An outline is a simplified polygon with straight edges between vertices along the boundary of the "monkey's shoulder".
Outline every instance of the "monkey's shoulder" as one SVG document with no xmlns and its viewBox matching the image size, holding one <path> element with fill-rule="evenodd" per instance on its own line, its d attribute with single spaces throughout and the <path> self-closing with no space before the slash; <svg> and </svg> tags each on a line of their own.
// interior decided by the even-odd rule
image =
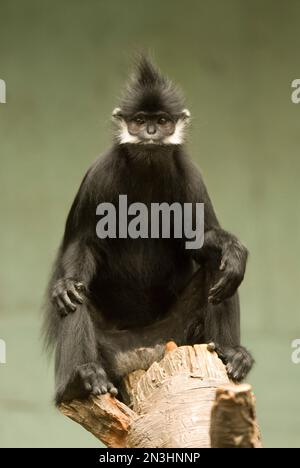
<svg viewBox="0 0 300 468">
<path fill-rule="evenodd" d="M 185 152 L 181 159 L 180 174 L 182 179 L 182 183 L 185 185 L 187 201 L 201 201 L 203 194 L 206 190 L 204 179 L 202 173 L 202 171 L 196 162 Z"/>
<path fill-rule="evenodd" d="M 108 195 L 108 191 L 113 187 L 115 187 L 115 182 L 118 170 L 117 165 L 118 152 L 116 148 L 112 147 L 98 156 L 95 160 L 89 167 L 86 172 L 80 185 L 78 193 L 83 197 L 92 198 L 97 195 L 97 199 L 101 194 Z"/>
</svg>

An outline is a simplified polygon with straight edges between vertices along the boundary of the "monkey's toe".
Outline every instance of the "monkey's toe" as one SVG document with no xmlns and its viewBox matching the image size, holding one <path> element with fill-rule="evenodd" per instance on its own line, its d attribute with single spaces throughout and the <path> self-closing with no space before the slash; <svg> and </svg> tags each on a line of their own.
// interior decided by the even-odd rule
<svg viewBox="0 0 300 468">
<path fill-rule="evenodd" d="M 108 391 L 112 396 L 116 396 L 118 394 L 118 390 L 117 389 L 113 384 L 109 382 L 108 385 Z"/>
<path fill-rule="evenodd" d="M 243 364 L 244 363 L 237 364 L 239 365 L 234 365 L 230 363 L 229 362 L 226 366 L 227 373 L 229 378 L 234 381 L 237 382 L 239 382 L 243 380 L 246 376 L 248 372 L 248 371 Z"/>
<path fill-rule="evenodd" d="M 216 343 L 209 343 L 207 347 L 209 351 L 215 351 L 226 366 L 227 373 L 230 379 L 234 381 L 239 382 L 243 380 L 252 368 L 254 361 L 250 353 L 242 346 L 221 346 Z"/>
</svg>

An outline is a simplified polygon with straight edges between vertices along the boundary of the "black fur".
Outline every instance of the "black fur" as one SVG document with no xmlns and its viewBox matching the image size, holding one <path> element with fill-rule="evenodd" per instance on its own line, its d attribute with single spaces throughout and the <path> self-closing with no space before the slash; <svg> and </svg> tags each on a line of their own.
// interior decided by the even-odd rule
<svg viewBox="0 0 300 468">
<path fill-rule="evenodd" d="M 173 338 L 179 345 L 214 341 L 217 352 L 227 365 L 229 376 L 240 381 L 250 369 L 253 361 L 249 353 L 240 346 L 239 302 L 236 291 L 244 276 L 248 251 L 233 235 L 223 230 L 219 224 L 200 172 L 190 159 L 181 145 L 115 145 L 96 161 L 88 171 L 76 196 L 67 219 L 64 237 L 57 258 L 49 285 L 45 325 L 46 343 L 56 351 L 56 402 L 110 391 L 113 395 L 122 376 L 134 369 L 146 367 L 163 355 L 165 342 Z M 205 245 L 199 250 L 185 250 L 184 239 L 111 239 L 101 240 L 96 237 L 96 206 L 102 202 L 113 202 L 117 207 L 119 194 L 127 194 L 129 203 L 137 201 L 148 205 L 152 202 L 205 202 Z M 183 99 L 174 86 L 157 71 L 147 59 L 143 59 L 122 103 L 122 110 L 128 117 L 137 111 L 151 112 L 164 111 L 176 117 L 183 109 Z"/>
</svg>

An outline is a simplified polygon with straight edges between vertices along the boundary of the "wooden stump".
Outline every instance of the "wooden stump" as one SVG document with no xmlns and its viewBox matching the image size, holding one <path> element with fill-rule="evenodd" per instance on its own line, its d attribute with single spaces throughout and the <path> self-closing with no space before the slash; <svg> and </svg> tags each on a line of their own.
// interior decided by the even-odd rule
<svg viewBox="0 0 300 468">
<path fill-rule="evenodd" d="M 247 384 L 222 386 L 216 389 L 216 399 L 212 409 L 210 434 L 211 438 L 211 448 L 261 448 L 260 435 L 255 413 L 255 398 L 252 392 L 251 386 Z"/>
<path fill-rule="evenodd" d="M 177 348 L 175 344 L 169 343 L 166 348 L 167 352 L 165 356 L 159 363 L 155 363 L 146 371 L 135 371 L 123 381 L 122 395 L 129 406 L 108 395 L 93 397 L 83 401 L 76 400 L 60 406 L 61 412 L 83 426 L 109 447 L 154 448 L 194 448 L 217 447 L 260 447 L 259 435 L 255 415 L 254 399 L 250 386 L 230 384 L 225 367 L 215 352 L 209 352 L 206 345 L 184 346 Z"/>
</svg>

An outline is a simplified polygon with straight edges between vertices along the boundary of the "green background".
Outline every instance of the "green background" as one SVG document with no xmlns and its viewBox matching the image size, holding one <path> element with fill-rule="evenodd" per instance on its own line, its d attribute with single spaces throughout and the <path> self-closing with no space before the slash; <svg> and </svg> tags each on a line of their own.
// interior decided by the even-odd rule
<svg viewBox="0 0 300 468">
<path fill-rule="evenodd" d="M 98 447 L 98 442 L 83 429 L 57 413 L 51 404 L 53 389 L 52 368 L 42 353 L 40 335 L 41 305 L 51 263 L 62 234 L 66 214 L 86 168 L 111 142 L 110 112 L 118 102 L 120 87 L 127 75 L 134 51 L 151 48 L 161 68 L 184 88 L 193 117 L 189 146 L 193 157 L 200 165 L 223 226 L 238 235 L 248 247 L 251 253 L 245 280 L 241 288 L 243 341 L 252 351 L 256 359 L 256 365 L 248 380 L 253 384 L 257 398 L 258 414 L 265 446 L 300 446 L 300 365 L 291 363 L 291 340 L 300 337 L 299 310 L 299 168 L 299 135 L 300 107 L 291 102 L 291 80 L 300 77 L 299 45 L 300 1 L 238 0 L 151 0 L 74 1 L 66 0 L 0 0 L 0 77 L 7 83 L 7 104 L 0 104 L 0 208 L 1 212 L 0 273 L 0 337 L 7 343 L 7 365 L 0 365 L 0 446 L 71 446 Z"/>
</svg>

